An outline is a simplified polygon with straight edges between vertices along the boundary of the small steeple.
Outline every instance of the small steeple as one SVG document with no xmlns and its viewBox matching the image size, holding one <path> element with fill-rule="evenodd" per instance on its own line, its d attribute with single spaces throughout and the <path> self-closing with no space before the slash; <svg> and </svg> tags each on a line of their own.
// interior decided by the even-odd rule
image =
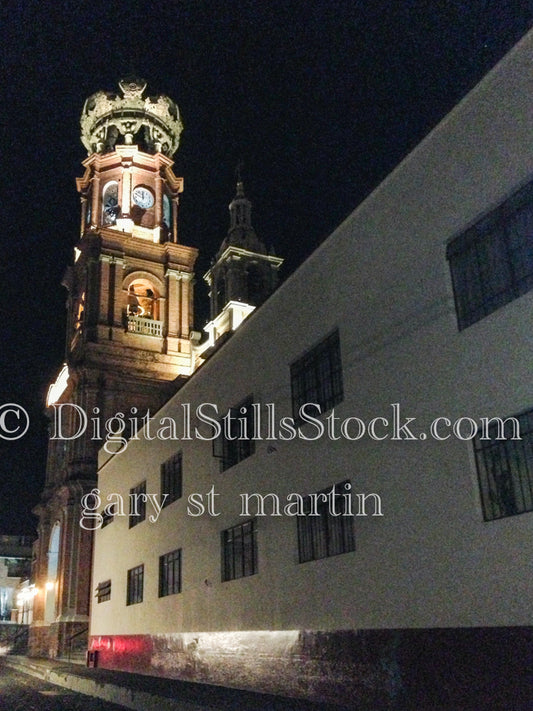
<svg viewBox="0 0 533 711">
<path fill-rule="evenodd" d="M 251 230 L 253 231 L 251 220 L 251 203 L 246 197 L 244 193 L 243 181 L 237 181 L 236 194 L 229 206 L 230 214 L 230 224 L 229 233 L 238 228 L 242 231 Z"/>
<path fill-rule="evenodd" d="M 258 237 L 253 227 L 251 218 L 252 204 L 245 194 L 241 171 L 242 171 L 242 162 L 240 162 L 235 170 L 237 180 L 235 196 L 229 205 L 230 219 L 230 225 L 226 238 L 223 242 L 219 253 L 223 252 L 229 246 L 234 246 L 262 254 L 266 254 L 266 249 L 264 243 Z"/>
<path fill-rule="evenodd" d="M 210 286 L 211 322 L 205 327 L 209 334 L 209 342 L 212 347 L 224 334 L 234 331 L 253 310 L 262 304 L 275 289 L 277 284 L 277 272 L 283 260 L 268 253 L 265 244 L 257 235 L 252 225 L 251 214 L 252 204 L 245 195 L 242 177 L 242 162 L 236 168 L 236 191 L 235 196 L 229 205 L 230 217 L 230 226 L 217 254 L 204 278 Z"/>
</svg>

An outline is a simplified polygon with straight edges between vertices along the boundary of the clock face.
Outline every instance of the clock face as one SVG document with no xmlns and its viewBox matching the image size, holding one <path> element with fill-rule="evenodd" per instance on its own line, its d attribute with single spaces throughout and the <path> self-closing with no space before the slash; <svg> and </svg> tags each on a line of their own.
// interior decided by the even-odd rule
<svg viewBox="0 0 533 711">
<path fill-rule="evenodd" d="M 132 191 L 132 198 L 136 205 L 143 209 L 147 209 L 153 206 L 154 202 L 154 197 L 151 191 L 144 187 L 138 186 Z"/>
</svg>

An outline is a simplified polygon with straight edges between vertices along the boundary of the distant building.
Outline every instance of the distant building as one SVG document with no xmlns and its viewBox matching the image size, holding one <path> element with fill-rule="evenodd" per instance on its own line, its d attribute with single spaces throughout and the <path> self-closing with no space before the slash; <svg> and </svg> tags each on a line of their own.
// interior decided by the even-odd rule
<svg viewBox="0 0 533 711">
<path fill-rule="evenodd" d="M 412 708 L 529 708 L 531 689 L 527 668 L 531 655 L 531 561 L 533 557 L 533 407 L 531 317 L 533 306 L 533 33 L 513 49 L 272 296 L 218 347 L 204 353 L 205 362 L 118 454 L 116 440 L 99 453 L 98 491 L 85 499 L 84 525 L 95 530 L 90 641 L 101 666 L 338 702 L 356 708 L 402 708 L 400 699 L 408 699 Z M 241 258 L 240 245 L 231 253 L 221 250 L 210 272 L 213 325 L 233 298 L 227 277 L 219 298 L 217 274 L 226 255 Z M 276 264 L 263 258 L 265 273 Z"/>
<path fill-rule="evenodd" d="M 17 593 L 22 582 L 29 577 L 31 573 L 32 551 L 32 541 L 29 536 L 0 535 L 0 622 L 18 622 Z"/>
</svg>

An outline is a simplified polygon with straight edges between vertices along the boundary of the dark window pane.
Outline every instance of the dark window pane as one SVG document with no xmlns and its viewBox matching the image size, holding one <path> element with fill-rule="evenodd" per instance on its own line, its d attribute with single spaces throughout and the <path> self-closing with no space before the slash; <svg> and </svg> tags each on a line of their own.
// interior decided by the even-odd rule
<svg viewBox="0 0 533 711">
<path fill-rule="evenodd" d="M 163 506 L 165 507 L 182 497 L 182 453 L 178 452 L 161 465 L 161 499 L 166 494 Z"/>
<path fill-rule="evenodd" d="M 102 582 L 97 585 L 96 592 L 97 602 L 100 603 L 111 599 L 111 580 L 107 580 Z"/>
<path fill-rule="evenodd" d="M 309 403 L 319 404 L 322 413 L 327 411 L 343 400 L 343 390 L 342 369 L 339 334 L 338 329 L 291 365 L 291 387 L 293 415 L 295 422 L 300 422 L 299 411 L 302 405 Z"/>
<path fill-rule="evenodd" d="M 479 320 L 533 288 L 533 183 L 524 188 L 471 228 L 457 237 L 448 245 L 447 254 L 451 271 L 459 330 L 463 329 Z"/>
<path fill-rule="evenodd" d="M 353 519 L 349 512 L 345 486 L 346 481 L 329 488 L 306 498 L 304 504 L 304 516 L 297 516 L 297 530 L 299 557 L 300 563 L 349 552 L 355 550 L 355 539 L 353 531 Z"/>
<path fill-rule="evenodd" d="M 140 565 L 127 571 L 127 605 L 135 604 L 142 602 L 143 598 L 144 565 Z"/>
<path fill-rule="evenodd" d="M 245 401 L 230 410 L 230 425 L 226 433 L 224 420 L 220 423 L 222 428 L 221 435 L 213 443 L 213 455 L 221 460 L 221 470 L 224 471 L 255 453 L 254 428 L 254 417 L 253 396 L 249 396 Z"/>
<path fill-rule="evenodd" d="M 129 503 L 130 503 L 129 516 L 129 526 L 130 528 L 145 520 L 146 516 L 146 481 L 145 481 L 130 490 Z"/>
<path fill-rule="evenodd" d="M 485 440 L 480 433 L 474 441 L 474 447 L 484 519 L 488 521 L 518 514 L 533 510 L 533 410 L 517 415 L 520 439 L 512 439 L 512 432 L 507 430 L 501 433 L 495 425 L 491 426 Z"/>
<path fill-rule="evenodd" d="M 256 523 L 254 519 L 226 530 L 221 533 L 222 582 L 252 575 L 257 572 L 257 556 Z"/>
<path fill-rule="evenodd" d="M 161 597 L 181 592 L 181 549 L 178 549 L 159 557 L 159 596 Z"/>
</svg>

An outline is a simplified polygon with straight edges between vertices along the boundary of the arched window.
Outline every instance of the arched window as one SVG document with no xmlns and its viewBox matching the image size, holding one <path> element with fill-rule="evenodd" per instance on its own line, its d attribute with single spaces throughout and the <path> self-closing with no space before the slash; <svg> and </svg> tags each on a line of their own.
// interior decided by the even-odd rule
<svg viewBox="0 0 533 711">
<path fill-rule="evenodd" d="M 61 526 L 60 522 L 56 521 L 51 532 L 48 551 L 48 559 L 47 578 L 45 586 L 45 622 L 48 623 L 55 621 L 57 614 L 58 569 L 59 564 Z"/>
<path fill-rule="evenodd" d="M 259 266 L 255 264 L 250 264 L 247 270 L 247 302 L 252 305 L 257 306 L 261 305 L 265 297 L 264 280 L 263 273 Z"/>
<path fill-rule="evenodd" d="M 81 329 L 83 325 L 85 309 L 85 292 L 83 292 L 80 297 L 75 306 L 75 321 L 74 325 L 76 330 Z"/>
<path fill-rule="evenodd" d="M 226 303 L 226 284 L 224 276 L 219 276 L 216 283 L 215 294 L 215 308 L 216 314 L 221 312 Z"/>
<path fill-rule="evenodd" d="M 153 284 L 149 280 L 144 278 L 140 278 L 131 283 L 128 290 L 127 303 L 127 315 L 158 320 L 159 316 L 159 295 Z"/>
<path fill-rule="evenodd" d="M 115 181 L 110 181 L 104 188 L 102 195 L 102 221 L 104 225 L 111 225 L 116 223 L 116 220 L 120 212 L 120 208 L 118 202 L 118 183 Z"/>
<path fill-rule="evenodd" d="M 171 202 L 167 194 L 163 194 L 163 221 L 167 228 L 171 228 L 172 211 Z"/>
</svg>

